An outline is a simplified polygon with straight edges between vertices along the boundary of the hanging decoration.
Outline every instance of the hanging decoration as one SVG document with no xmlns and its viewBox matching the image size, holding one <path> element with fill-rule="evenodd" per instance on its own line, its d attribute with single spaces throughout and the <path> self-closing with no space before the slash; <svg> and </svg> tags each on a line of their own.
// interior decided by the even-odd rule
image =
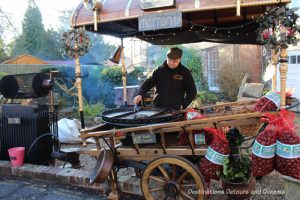
<svg viewBox="0 0 300 200">
<path fill-rule="evenodd" d="M 295 36 L 299 33 L 300 27 L 296 23 L 299 16 L 294 12 L 298 9 L 291 9 L 285 6 L 281 6 L 272 9 L 264 14 L 264 15 L 258 18 L 257 21 L 259 24 L 258 33 L 259 31 L 258 38 L 258 42 L 268 46 L 272 49 L 287 48 L 290 43 L 296 45 L 299 39 Z"/>
<path fill-rule="evenodd" d="M 67 32 L 65 32 L 63 33 L 62 40 L 64 43 L 65 48 L 64 49 L 66 55 L 71 58 L 77 58 L 78 56 L 82 56 L 86 54 L 90 45 L 90 38 L 87 36 L 86 31 L 84 27 L 82 27 L 75 29 L 73 28 Z M 77 41 L 77 44 L 78 48 L 75 48 L 75 44 Z"/>
</svg>

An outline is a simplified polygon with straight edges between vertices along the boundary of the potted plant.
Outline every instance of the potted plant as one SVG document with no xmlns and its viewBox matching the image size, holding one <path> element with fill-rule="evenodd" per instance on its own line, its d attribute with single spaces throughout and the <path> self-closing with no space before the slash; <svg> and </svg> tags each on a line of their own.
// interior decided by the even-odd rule
<svg viewBox="0 0 300 200">
<path fill-rule="evenodd" d="M 252 192 L 255 188 L 256 183 L 255 178 L 251 176 L 251 171 L 250 169 L 251 165 L 249 156 L 250 154 L 241 151 L 241 144 L 243 143 L 244 139 L 237 129 L 233 128 L 226 134 L 230 147 L 230 153 L 229 157 L 225 158 L 223 165 L 223 169 L 220 173 L 220 177 L 222 182 L 222 186 L 226 195 L 232 199 L 245 199 L 249 198 L 252 194 Z"/>
</svg>

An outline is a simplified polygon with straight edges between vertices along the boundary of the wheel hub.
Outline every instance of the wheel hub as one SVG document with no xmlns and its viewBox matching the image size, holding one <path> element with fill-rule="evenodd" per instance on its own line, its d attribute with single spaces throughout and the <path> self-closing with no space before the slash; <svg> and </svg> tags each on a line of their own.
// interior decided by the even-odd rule
<svg viewBox="0 0 300 200">
<path fill-rule="evenodd" d="M 168 182 L 164 187 L 164 191 L 167 196 L 172 197 L 176 197 L 176 196 L 178 193 L 179 192 L 177 183 L 172 181 Z"/>
</svg>

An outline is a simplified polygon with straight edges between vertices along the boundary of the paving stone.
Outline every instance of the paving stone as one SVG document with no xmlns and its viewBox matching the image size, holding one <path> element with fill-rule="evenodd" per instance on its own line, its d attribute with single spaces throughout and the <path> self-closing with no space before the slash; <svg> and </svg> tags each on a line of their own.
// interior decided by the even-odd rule
<svg viewBox="0 0 300 200">
<path fill-rule="evenodd" d="M 99 191 L 92 190 L 84 188 L 77 187 L 72 185 L 66 185 L 57 183 L 52 181 L 48 181 L 37 179 L 30 179 L 22 177 L 4 176 L 0 176 L 0 200 L 25 200 L 29 199 L 40 200 L 103 200 L 107 199 L 106 197 L 99 195 Z"/>
<path fill-rule="evenodd" d="M 5 181 L 4 183 L 4 181 L 0 181 L 0 197 L 1 199 L 7 197 L 11 196 L 15 191 L 22 187 L 22 185 L 17 182 L 14 183 Z"/>
</svg>

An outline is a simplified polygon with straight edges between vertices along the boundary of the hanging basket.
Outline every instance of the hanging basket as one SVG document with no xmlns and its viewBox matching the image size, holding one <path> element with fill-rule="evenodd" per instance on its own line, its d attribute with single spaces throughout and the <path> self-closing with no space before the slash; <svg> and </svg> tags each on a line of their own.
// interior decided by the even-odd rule
<svg viewBox="0 0 300 200">
<path fill-rule="evenodd" d="M 261 44 L 269 46 L 272 49 L 287 48 L 290 43 L 296 45 L 299 39 L 296 37 L 299 32 L 299 26 L 297 26 L 296 22 L 299 16 L 295 13 L 297 9 L 293 8 L 291 9 L 284 5 L 283 6 L 274 8 L 270 10 L 264 15 L 260 17 L 257 21 L 260 27 L 258 29 L 259 34 L 257 39 Z"/>
<path fill-rule="evenodd" d="M 73 58 L 77 58 L 78 56 L 82 56 L 86 54 L 90 45 L 90 38 L 87 36 L 86 31 L 84 27 L 81 27 L 77 29 L 72 29 L 67 32 L 65 32 L 63 33 L 62 42 L 64 43 L 65 49 L 64 47 L 64 52 L 68 57 Z M 77 48 L 76 45 L 76 41 L 77 43 Z"/>
</svg>

